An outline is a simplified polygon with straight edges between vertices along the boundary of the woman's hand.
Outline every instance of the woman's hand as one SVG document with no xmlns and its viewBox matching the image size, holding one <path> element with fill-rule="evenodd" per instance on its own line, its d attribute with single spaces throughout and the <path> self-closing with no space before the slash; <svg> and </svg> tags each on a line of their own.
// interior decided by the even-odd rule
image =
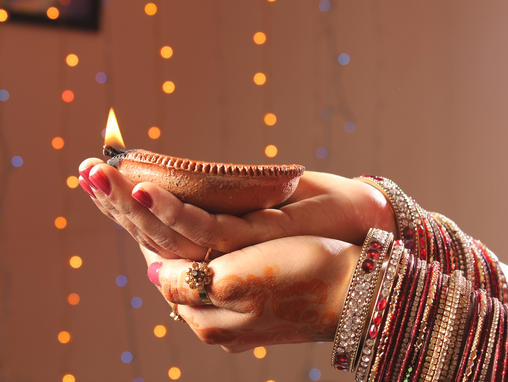
<svg viewBox="0 0 508 382">
<path fill-rule="evenodd" d="M 190 289 L 185 280 L 187 270 L 193 262 L 186 259 L 167 259 L 142 247 L 148 266 L 149 278 L 159 289 L 168 302 L 178 304 L 178 311 L 198 337 L 205 343 L 222 345 L 226 350 L 233 352 L 243 351 L 261 345 L 319 341 L 332 341 L 349 282 L 359 256 L 360 248 L 340 241 L 310 236 L 301 236 L 273 240 L 239 250 L 214 259 L 208 265 L 212 272 L 212 282 L 206 289 L 213 305 L 203 305 L 196 289 Z"/>
<path fill-rule="evenodd" d="M 305 172 L 296 191 L 281 208 L 255 211 L 240 217 L 222 214 L 211 214 L 196 206 L 182 202 L 172 194 L 151 183 L 142 183 L 135 186 L 114 168 L 97 159 L 87 159 L 80 165 L 81 183 L 86 190 L 87 182 L 96 183 L 95 190 L 88 189 L 97 207 L 105 214 L 123 226 L 142 245 L 166 257 L 182 257 L 201 260 L 208 247 L 223 252 L 230 252 L 251 245 L 278 238 L 300 235 L 313 235 L 333 238 L 361 245 L 369 228 L 375 227 L 394 232 L 395 224 L 392 210 L 385 198 L 378 190 L 362 182 L 324 173 Z"/>
</svg>

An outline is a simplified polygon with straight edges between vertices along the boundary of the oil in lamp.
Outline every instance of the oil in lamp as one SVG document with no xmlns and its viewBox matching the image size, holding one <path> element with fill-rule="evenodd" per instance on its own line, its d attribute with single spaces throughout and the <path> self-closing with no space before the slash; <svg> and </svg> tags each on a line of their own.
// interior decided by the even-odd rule
<svg viewBox="0 0 508 382">
<path fill-rule="evenodd" d="M 108 116 L 103 153 L 110 158 L 107 163 L 116 168 L 133 183 L 152 182 L 172 193 L 182 201 L 193 204 L 213 213 L 226 213 L 236 215 L 241 215 L 259 209 L 276 207 L 284 202 L 293 194 L 304 171 L 304 167 L 300 165 L 251 165 L 220 163 L 199 161 L 155 153 L 141 149 L 132 149 L 126 150 L 113 109 L 111 108 Z"/>
</svg>

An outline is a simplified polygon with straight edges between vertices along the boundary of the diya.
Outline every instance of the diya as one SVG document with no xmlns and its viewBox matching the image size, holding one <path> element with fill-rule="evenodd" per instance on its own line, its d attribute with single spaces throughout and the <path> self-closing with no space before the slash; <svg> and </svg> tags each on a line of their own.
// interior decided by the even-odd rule
<svg viewBox="0 0 508 382">
<path fill-rule="evenodd" d="M 134 183 L 149 182 L 155 183 L 173 194 L 183 201 L 200 207 L 210 212 L 240 215 L 256 210 L 275 207 L 285 202 L 294 192 L 305 169 L 302 165 L 247 165 L 209 162 L 180 158 L 139 149 L 126 150 L 119 129 L 113 109 L 109 113 L 103 153 L 110 158 L 107 163 L 116 168 L 125 176 Z"/>
</svg>

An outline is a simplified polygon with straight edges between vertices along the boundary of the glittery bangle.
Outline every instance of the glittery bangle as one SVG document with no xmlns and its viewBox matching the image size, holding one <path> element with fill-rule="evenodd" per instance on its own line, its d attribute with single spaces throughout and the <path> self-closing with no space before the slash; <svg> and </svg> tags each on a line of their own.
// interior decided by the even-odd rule
<svg viewBox="0 0 508 382">
<path fill-rule="evenodd" d="M 494 305 L 493 300 L 487 296 L 487 306 L 485 318 L 484 323 L 484 328 L 478 344 L 478 349 L 476 353 L 477 355 L 474 364 L 472 380 L 476 381 L 479 380 L 481 371 L 483 369 L 483 365 L 484 359 L 486 355 L 486 349 L 488 344 L 489 332 L 491 326 L 493 321 L 493 315 Z"/>
<path fill-rule="evenodd" d="M 502 368 L 500 368 L 500 362 L 503 358 L 503 341 L 505 333 L 505 312 L 503 308 L 503 304 L 498 301 L 499 318 L 497 335 L 498 335 L 495 341 L 496 344 L 494 357 L 490 371 L 491 380 L 495 381 L 499 380 L 501 374 Z"/>
<path fill-rule="evenodd" d="M 404 248 L 401 241 L 398 241 L 393 244 L 391 253 L 386 263 L 386 268 L 380 286 L 377 297 L 374 301 L 374 305 L 369 322 L 368 330 L 363 341 L 363 347 L 361 347 L 361 355 L 358 366 L 356 369 L 356 381 L 364 381 L 368 374 L 369 367 L 373 359 L 374 350 L 380 326 L 382 322 L 387 309 L 390 296 L 396 276 Z"/>
<path fill-rule="evenodd" d="M 347 370 L 351 371 L 357 354 L 360 339 L 366 325 L 366 317 L 373 298 L 374 289 L 377 283 L 383 260 L 393 240 L 393 234 L 377 229 L 370 229 L 363 245 L 359 260 L 353 273 L 340 317 L 335 335 L 332 353 L 332 366 L 339 370 Z"/>
<path fill-rule="evenodd" d="M 487 297 L 485 291 L 479 290 L 478 292 L 480 300 L 480 309 L 479 316 L 472 344 L 471 346 L 470 355 L 468 359 L 467 366 L 465 370 L 464 375 L 462 380 L 467 381 L 472 373 L 476 358 L 477 358 L 477 349 L 479 344 L 480 338 L 483 329 L 486 314 L 487 306 Z"/>
<path fill-rule="evenodd" d="M 487 373 L 490 368 L 490 363 L 492 358 L 492 354 L 494 343 L 497 333 L 499 321 L 499 310 L 500 308 L 498 299 L 492 298 L 493 306 L 493 317 L 490 329 L 484 360 L 482 364 L 480 375 L 480 380 L 486 380 Z"/>
</svg>

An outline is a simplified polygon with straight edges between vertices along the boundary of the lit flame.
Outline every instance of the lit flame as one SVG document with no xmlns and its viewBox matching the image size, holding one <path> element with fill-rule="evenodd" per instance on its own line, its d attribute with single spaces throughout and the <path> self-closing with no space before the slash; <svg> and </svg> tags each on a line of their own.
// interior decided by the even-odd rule
<svg viewBox="0 0 508 382">
<path fill-rule="evenodd" d="M 121 148 L 125 149 L 125 147 L 122 136 L 120 132 L 118 123 L 116 117 L 115 113 L 112 107 L 110 107 L 106 128 L 105 137 L 105 145 L 109 145 L 115 148 Z"/>
</svg>

